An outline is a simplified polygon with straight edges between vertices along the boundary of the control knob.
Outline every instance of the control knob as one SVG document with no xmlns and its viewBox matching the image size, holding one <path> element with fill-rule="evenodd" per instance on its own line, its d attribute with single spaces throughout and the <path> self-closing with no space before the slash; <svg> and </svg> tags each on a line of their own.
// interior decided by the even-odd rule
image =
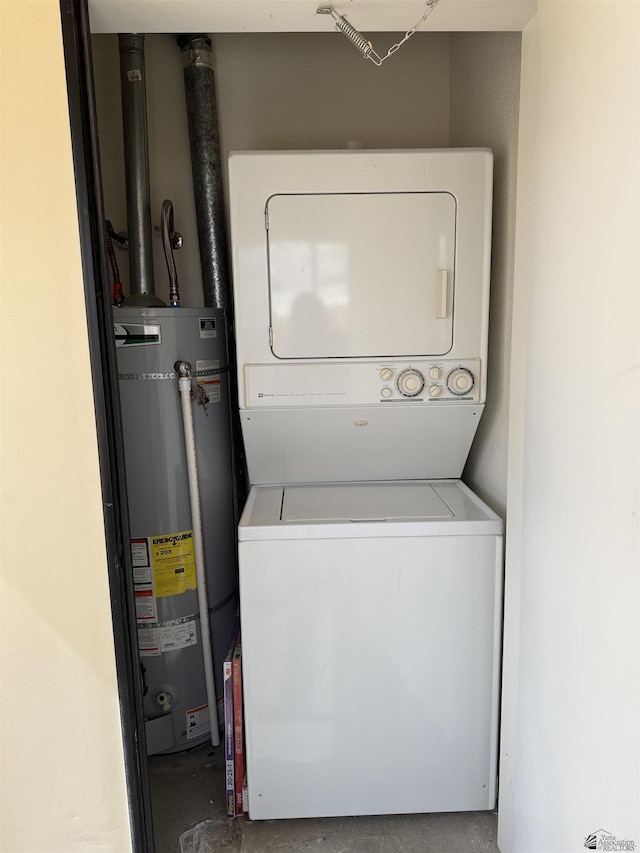
<svg viewBox="0 0 640 853">
<path fill-rule="evenodd" d="M 454 369 L 448 374 L 446 382 L 448 388 L 451 393 L 455 395 L 460 396 L 467 394 L 473 389 L 475 382 L 473 374 L 467 368 L 459 367 Z"/>
<path fill-rule="evenodd" d="M 424 376 L 417 370 L 410 368 L 401 372 L 396 379 L 396 386 L 400 394 L 406 397 L 414 397 L 420 394 L 424 387 L 425 383 Z"/>
</svg>

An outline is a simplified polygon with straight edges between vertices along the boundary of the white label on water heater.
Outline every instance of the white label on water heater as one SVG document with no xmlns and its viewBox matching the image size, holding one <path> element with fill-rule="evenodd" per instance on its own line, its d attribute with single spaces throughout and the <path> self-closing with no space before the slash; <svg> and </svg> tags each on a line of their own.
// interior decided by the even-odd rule
<svg viewBox="0 0 640 853">
<path fill-rule="evenodd" d="M 199 398 L 205 403 L 215 403 L 220 401 L 221 397 L 221 391 L 220 364 L 219 360 L 206 360 L 196 360 L 196 380 L 198 388 L 202 396 Z"/>
<path fill-rule="evenodd" d="M 155 596 L 152 587 L 135 587 L 135 602 L 136 620 L 139 622 L 153 622 L 157 621 L 157 614 Z"/>
<path fill-rule="evenodd" d="M 194 739 L 209 732 L 210 730 L 208 705 L 204 705 L 186 711 L 186 733 L 187 739 Z"/>
<path fill-rule="evenodd" d="M 135 584 L 143 584 L 148 585 L 152 584 L 152 578 L 149 551 L 148 539 L 132 539 L 130 543 L 131 545 L 131 551 L 134 581 Z"/>
<path fill-rule="evenodd" d="M 181 623 L 162 626 L 160 630 L 160 648 L 162 652 L 166 652 L 173 651 L 191 646 L 197 644 L 197 634 L 195 620 L 194 616 Z"/>
<path fill-rule="evenodd" d="M 138 626 L 137 632 L 139 653 L 140 657 L 160 656 L 161 652 L 158 634 L 158 629 L 147 626 Z"/>
</svg>

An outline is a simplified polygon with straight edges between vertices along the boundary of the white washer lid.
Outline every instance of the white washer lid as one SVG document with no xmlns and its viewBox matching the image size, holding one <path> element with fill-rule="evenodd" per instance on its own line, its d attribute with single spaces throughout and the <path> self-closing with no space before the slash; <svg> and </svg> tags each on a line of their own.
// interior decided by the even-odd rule
<svg viewBox="0 0 640 853">
<path fill-rule="evenodd" d="M 349 522 L 452 518 L 454 513 L 436 492 L 430 483 L 417 481 L 400 483 L 382 483 L 378 482 L 310 485 L 285 485 L 280 519 L 284 522 Z"/>
<path fill-rule="evenodd" d="M 260 485 L 252 487 L 239 524 L 238 541 L 254 541 L 300 539 L 473 535 L 500 535 L 503 531 L 503 521 L 460 480 L 441 481 L 401 481 L 298 485 Z"/>
</svg>

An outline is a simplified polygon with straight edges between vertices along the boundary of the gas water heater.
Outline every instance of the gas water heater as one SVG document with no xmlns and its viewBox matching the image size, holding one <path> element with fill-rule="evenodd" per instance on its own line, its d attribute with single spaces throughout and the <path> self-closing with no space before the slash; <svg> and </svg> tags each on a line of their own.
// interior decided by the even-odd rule
<svg viewBox="0 0 640 853">
<path fill-rule="evenodd" d="M 184 432 L 176 366 L 179 361 L 191 364 L 193 427 L 197 461 L 210 626 L 217 697 L 221 695 L 222 665 L 237 608 L 237 593 L 227 346 L 223 311 L 216 309 L 125 307 L 114 309 L 114 326 L 123 426 L 140 665 L 143 676 L 147 747 L 150 754 L 180 751 L 209 739 L 212 725 L 218 726 L 218 708 L 208 708 L 196 574 L 196 564 Z"/>
</svg>

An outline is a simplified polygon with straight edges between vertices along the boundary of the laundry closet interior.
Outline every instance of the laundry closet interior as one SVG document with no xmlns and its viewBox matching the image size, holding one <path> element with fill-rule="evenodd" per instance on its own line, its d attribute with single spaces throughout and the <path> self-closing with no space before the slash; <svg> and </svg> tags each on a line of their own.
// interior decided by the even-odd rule
<svg viewBox="0 0 640 853">
<path fill-rule="evenodd" d="M 245 680 L 249 815 L 254 819 L 383 813 L 411 812 L 492 809 L 495 805 L 498 725 L 503 522 L 506 505 L 507 437 L 521 29 L 525 23 L 497 14 L 466 23 L 461 10 L 443 31 L 437 6 L 423 28 L 377 68 L 307 4 L 301 4 L 314 19 L 307 32 L 288 32 L 285 18 L 269 33 L 262 18 L 220 31 L 201 25 L 210 38 L 216 91 L 230 290 L 235 299 L 230 370 L 219 387 L 229 395 L 236 449 L 242 429 L 247 452 L 238 467 L 243 481 L 229 501 L 234 538 L 240 514 L 240 615 L 247 642 Z M 175 34 L 160 33 L 150 18 L 144 38 L 150 200 L 155 294 L 169 305 L 169 278 L 161 233 L 163 201 L 170 199 L 182 246 L 173 250 L 183 308 L 208 335 L 198 239 L 181 48 Z M 361 695 L 368 678 L 392 679 L 394 662 L 411 639 L 405 621 L 418 631 L 403 682 L 385 685 L 398 704 L 416 702 L 415 735 L 425 750 L 433 749 L 422 705 L 430 693 L 419 666 L 440 657 L 428 678 L 473 684 L 480 668 L 486 683 L 486 726 L 468 746 L 445 745 L 430 791 L 405 805 L 357 771 L 366 764 L 367 745 L 353 747 L 360 729 L 371 739 L 387 696 Z M 357 285 L 347 331 L 331 353 L 309 307 L 300 333 L 286 326 L 293 297 L 287 290 L 291 241 L 303 245 L 323 217 L 332 226 L 321 230 L 311 254 L 347 233 L 363 259 L 364 276 L 378 287 L 375 310 L 358 323 L 367 283 Z M 102 16 L 93 11 L 91 37 L 105 216 L 116 235 L 128 231 L 118 31 L 126 31 L 106 4 Z M 450 217 L 449 238 L 434 238 L 429 302 L 439 303 L 451 323 L 436 351 L 420 352 L 420 310 L 393 275 L 397 267 L 406 278 L 428 256 L 419 228 L 393 230 L 404 215 L 413 223 Z M 469 318 L 479 351 L 463 351 L 465 329 L 456 325 L 464 311 L 457 275 L 464 276 L 466 229 L 481 228 L 485 209 L 485 240 L 471 233 L 478 280 L 490 268 L 490 298 L 477 281 Z M 469 525 L 470 541 L 450 564 L 457 577 L 439 601 L 435 586 L 422 587 L 418 576 L 430 559 L 449 565 L 436 539 L 453 539 L 445 522 Z M 219 593 L 225 626 L 213 631 L 215 669 L 220 671 L 235 610 L 235 542 L 222 548 L 231 580 Z M 339 644 L 345 661 L 360 660 L 363 680 L 353 694 L 339 681 L 345 707 L 331 693 L 339 682 L 308 675 L 317 666 L 333 666 L 341 659 L 329 637 Z M 485 606 L 485 657 L 459 665 L 466 614 L 476 615 Z M 381 624 L 374 671 L 352 649 L 365 610 Z M 347 394 L 332 411 L 349 409 L 356 438 L 345 437 L 344 425 L 309 397 L 314 387 Z M 348 9 L 350 19 L 382 54 L 404 34 L 359 22 L 357 2 Z M 409 412 L 419 396 L 425 412 L 467 405 L 469 426 L 455 420 L 435 426 Z M 341 806 L 329 791 L 337 757 L 351 743 L 354 753 L 343 767 L 346 787 L 361 793 Z M 462 744 L 474 714 L 455 716 L 465 701 L 466 689 L 452 688 L 450 701 L 433 714 L 456 718 Z M 463 783 L 444 778 L 459 748 L 464 777 L 472 752 L 484 768 Z M 403 250 L 391 259 L 385 292 L 376 281 L 388 232 Z M 155 752 L 169 752 L 177 762 L 188 744 L 156 729 Z M 469 202 L 455 175 L 467 169 L 464 150 L 472 162 L 476 195 Z M 125 297 L 129 294 L 128 252 L 114 247 Z M 188 519 L 174 529 L 131 529 L 132 541 L 190 528 Z M 197 354 L 204 383 L 219 380 L 211 356 Z M 485 585 L 462 570 L 485 560 Z M 419 4 L 405 4 L 406 30 L 423 11 Z M 140 377 L 150 367 L 118 365 L 119 374 Z M 132 323 L 126 303 L 114 311 L 114 324 Z M 267 395 L 280 394 L 278 413 L 269 421 Z M 415 792 L 425 772 L 418 759 L 410 785 Z M 384 587 L 385 570 L 393 563 L 395 588 Z M 339 734 L 350 702 L 354 713 L 347 733 Z M 206 399 L 204 418 L 212 419 L 217 397 Z M 163 325 L 152 310 L 137 324 Z M 325 300 L 325 307 L 343 298 L 337 286 Z M 272 319 L 284 304 L 281 334 Z M 177 643 L 192 635 L 184 628 L 171 635 Z M 308 406 L 306 415 L 294 416 L 302 396 Z M 305 764 L 314 780 L 305 796 Z M 421 607 L 420 596 L 432 597 L 432 609 Z M 263 268 L 266 279 L 256 286 L 255 272 Z M 130 380 L 125 396 L 144 383 Z M 380 731 L 381 742 L 393 738 L 393 731 Z M 140 658 L 150 666 L 162 653 Z M 413 421 L 406 430 L 393 415 Z M 300 9 L 291 28 L 302 29 Z M 401 262 L 415 248 L 417 261 Z M 265 257 L 254 260 L 262 239 Z M 342 377 L 351 365 L 347 392 Z M 307 580 L 296 581 L 301 563 Z M 382 433 L 367 446 L 373 428 Z M 377 171 L 391 176 L 376 184 Z M 263 585 L 252 585 L 254 568 Z M 358 456 L 361 439 L 369 449 Z"/>
</svg>

